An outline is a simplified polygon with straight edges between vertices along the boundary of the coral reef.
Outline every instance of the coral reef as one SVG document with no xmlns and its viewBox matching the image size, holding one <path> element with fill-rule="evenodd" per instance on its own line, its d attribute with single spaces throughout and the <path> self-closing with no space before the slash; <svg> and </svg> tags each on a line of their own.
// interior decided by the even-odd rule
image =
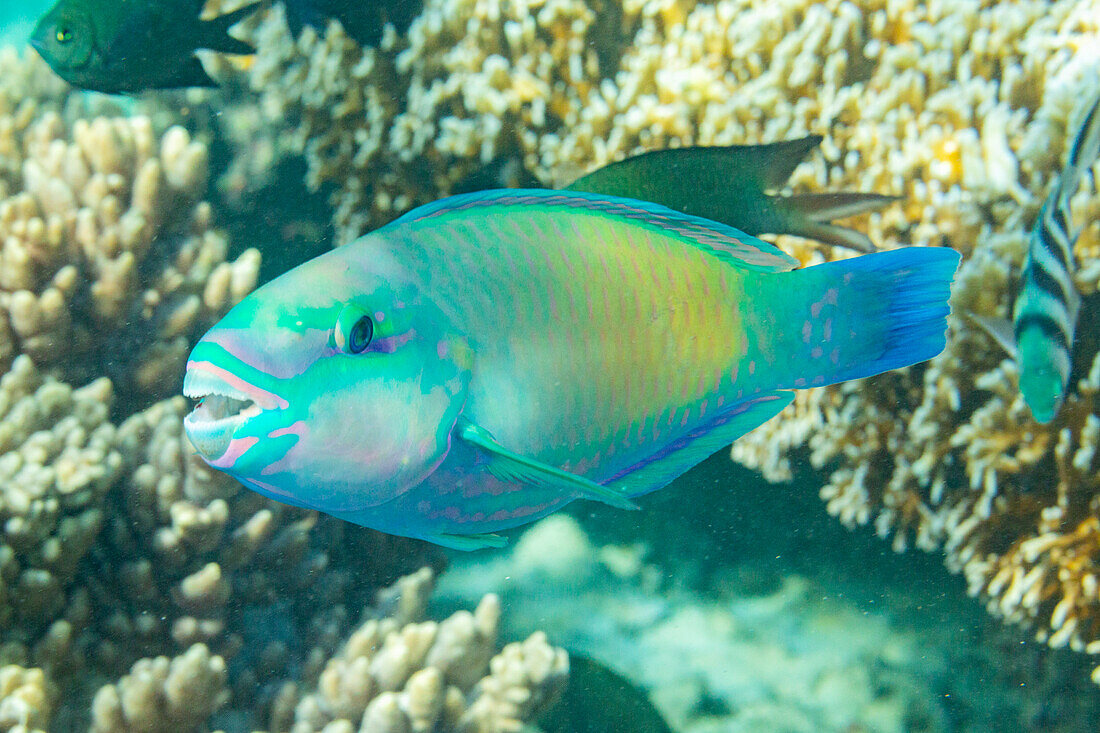
<svg viewBox="0 0 1100 733">
<path fill-rule="evenodd" d="M 46 728 L 51 718 L 57 692 L 41 669 L 25 669 L 16 665 L 7 665 L 0 668 L 0 730 L 16 733 L 38 733 Z"/>
<path fill-rule="evenodd" d="M 249 75 L 270 125 L 291 125 L 293 146 L 305 154 L 313 187 L 333 186 L 338 240 L 343 242 L 409 208 L 447 192 L 455 182 L 493 159 L 513 157 L 549 185 L 562 185 L 587 170 L 641 150 L 681 145 L 762 142 L 817 132 L 826 135 L 821 154 L 798 168 L 790 181 L 794 190 L 853 189 L 903 196 L 902 202 L 866 219 L 870 236 L 883 247 L 948 244 L 966 254 L 953 301 L 956 312 L 1006 316 L 1024 252 L 1026 233 L 1060 165 L 1075 103 L 1095 87 L 1100 7 L 1094 0 L 1023 3 L 799 0 L 763 5 L 733 0 L 700 3 L 666 0 L 500 2 L 496 0 L 430 0 L 405 36 L 387 33 L 377 47 L 361 48 L 335 28 L 291 41 L 277 12 L 260 21 L 252 33 L 261 51 Z M 1034 424 L 1016 391 L 1014 367 L 985 335 L 957 316 L 946 352 L 929 365 L 850 385 L 801 393 L 784 415 L 734 446 L 733 457 L 777 480 L 789 477 L 792 457 L 808 456 L 829 475 L 822 493 L 830 511 L 849 525 L 871 523 L 896 546 L 945 550 L 948 566 L 965 574 L 972 592 L 987 597 L 994 614 L 1033 625 L 1049 643 L 1100 653 L 1100 611 L 1094 567 L 1100 559 L 1100 504 L 1096 499 L 1100 413 L 1094 403 L 1100 372 L 1094 342 L 1078 344 L 1076 385 L 1059 419 L 1049 428 Z M 1100 201 L 1093 185 L 1072 201 L 1076 226 L 1087 226 L 1077 244 L 1078 286 L 1085 295 L 1095 293 L 1100 272 Z M 841 255 L 786 237 L 779 244 L 808 264 Z M 1083 319 L 1091 318 L 1096 304 L 1087 298 Z"/>
<path fill-rule="evenodd" d="M 21 129 L 7 130 L 11 137 L 0 144 L 11 153 L 4 158 L 16 171 L 12 194 L 0 201 L 0 273 L 0 359 L 24 352 L 68 381 L 81 382 L 108 366 L 108 374 L 124 395 L 167 396 L 178 389 L 180 371 L 191 342 L 254 287 L 259 265 L 259 252 L 249 249 L 234 262 L 225 262 L 227 242 L 213 227 L 210 206 L 199 201 L 206 184 L 206 148 L 176 126 L 159 138 L 144 117 L 79 119 L 68 129 L 57 112 L 47 112 Z"/>
<path fill-rule="evenodd" d="M 42 74 L 42 63 L 1 50 L 0 59 L 0 449 L 0 666 L 0 729 L 186 730 L 205 728 L 211 715 L 232 716 L 239 727 L 282 716 L 290 727 L 298 689 L 313 689 L 323 669 L 368 608 L 387 631 L 422 616 L 432 575 L 428 570 L 371 606 L 380 587 L 421 566 L 441 566 L 441 554 L 423 543 L 389 537 L 262 498 L 197 460 L 181 429 L 188 402 L 181 397 L 155 400 L 178 389 L 183 359 L 201 331 L 244 296 L 256 283 L 260 254 L 248 249 L 232 262 L 210 205 L 201 200 L 209 173 L 207 144 L 171 122 L 171 115 L 151 104 L 150 115 L 121 116 L 100 98 L 75 95 Z M 495 730 L 532 713 L 563 673 L 561 654 L 536 640 L 517 653 L 509 650 L 483 683 L 457 668 L 467 661 L 488 665 L 496 635 L 466 639 L 459 619 L 446 624 L 436 655 L 465 654 L 436 663 L 447 672 L 448 710 L 454 710 L 452 688 L 463 694 L 463 730 Z M 480 626 L 489 634 L 492 625 L 484 610 Z M 423 674 L 409 690 L 423 690 Z"/>
<path fill-rule="evenodd" d="M 152 659 L 142 659 L 134 664 L 132 670 L 117 683 L 102 687 L 94 698 L 92 733 L 171 733 L 194 730 L 228 699 L 226 684 L 227 671 L 223 658 L 212 655 L 204 645 L 196 644 L 183 654 L 171 660 L 163 656 Z"/>
<path fill-rule="evenodd" d="M 370 731 L 380 733 L 439 730 L 457 733 L 502 733 L 515 730 L 550 705 L 563 690 L 568 677 L 568 660 L 564 651 L 550 646 L 542 633 L 535 633 L 523 642 L 510 644 L 493 656 L 501 607 L 495 595 L 486 595 L 473 613 L 460 611 L 441 622 L 413 622 L 417 615 L 399 614 L 397 618 L 371 619 L 357 629 L 319 675 L 317 690 L 303 697 L 296 707 L 291 733 Z"/>
</svg>

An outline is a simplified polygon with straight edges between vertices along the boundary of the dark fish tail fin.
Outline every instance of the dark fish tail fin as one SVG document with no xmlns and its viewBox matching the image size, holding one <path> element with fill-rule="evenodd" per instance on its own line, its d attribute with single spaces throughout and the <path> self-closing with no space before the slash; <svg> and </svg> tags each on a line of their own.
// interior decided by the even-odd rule
<svg viewBox="0 0 1100 733">
<path fill-rule="evenodd" d="M 197 47 L 230 54 L 246 55 L 255 54 L 255 48 L 248 43 L 229 35 L 229 29 L 258 10 L 263 2 L 255 2 L 224 15 L 200 23 L 201 35 Z"/>
<path fill-rule="evenodd" d="M 789 196 L 767 196 L 782 223 L 782 233 L 818 240 L 826 244 L 839 246 L 867 253 L 875 251 L 875 246 L 866 235 L 853 229 L 832 223 L 833 219 L 846 218 L 878 209 L 901 198 L 869 193 L 840 192 L 828 193 L 797 194 Z"/>
<path fill-rule="evenodd" d="M 817 386 L 866 377 L 930 359 L 944 349 L 951 283 L 961 255 L 949 248 L 913 247 L 855 257 L 776 275 L 773 295 L 790 303 L 791 311 L 785 317 L 793 321 L 773 348 L 773 357 L 789 374 L 781 388 Z M 791 302 L 791 292 L 803 293 L 797 304 Z"/>
</svg>

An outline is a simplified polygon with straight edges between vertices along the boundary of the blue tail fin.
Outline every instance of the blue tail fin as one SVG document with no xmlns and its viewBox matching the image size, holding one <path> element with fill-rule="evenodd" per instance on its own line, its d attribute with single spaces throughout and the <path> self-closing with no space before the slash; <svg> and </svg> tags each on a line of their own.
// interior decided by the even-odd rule
<svg viewBox="0 0 1100 733">
<path fill-rule="evenodd" d="M 948 248 L 914 247 L 866 255 L 786 273 L 776 278 L 778 286 L 784 289 L 795 321 L 778 353 L 788 355 L 787 375 L 781 375 L 786 387 L 807 387 L 866 377 L 930 359 L 944 349 L 950 285 L 961 255 Z M 800 293 L 795 305 L 791 293 Z"/>
</svg>

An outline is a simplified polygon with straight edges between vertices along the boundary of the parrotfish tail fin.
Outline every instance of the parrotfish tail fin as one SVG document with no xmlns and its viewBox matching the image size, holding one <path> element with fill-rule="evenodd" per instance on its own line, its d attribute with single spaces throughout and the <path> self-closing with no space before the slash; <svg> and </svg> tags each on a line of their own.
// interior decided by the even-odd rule
<svg viewBox="0 0 1100 733">
<path fill-rule="evenodd" d="M 767 349 L 763 373 L 780 377 L 780 388 L 817 386 L 866 377 L 933 358 L 944 349 L 950 286 L 961 255 L 948 248 L 915 247 L 871 254 L 777 275 L 769 285 L 771 295 L 762 302 L 772 309 L 758 316 L 762 319 L 788 317 L 794 320 L 780 328 L 776 343 Z M 792 293 L 806 294 L 792 304 Z M 786 300 L 789 315 L 781 314 Z"/>
<path fill-rule="evenodd" d="M 842 247 L 865 253 L 876 251 L 876 247 L 866 235 L 858 231 L 831 223 L 835 219 L 846 218 L 881 208 L 901 198 L 868 193 L 833 193 L 799 194 L 788 196 L 766 196 L 775 209 L 779 224 L 777 232 L 816 240 L 829 245 Z"/>
<path fill-rule="evenodd" d="M 229 35 L 229 29 L 236 24 L 257 11 L 263 2 L 256 2 L 229 13 L 201 23 L 202 35 L 198 43 L 198 47 L 229 54 L 248 55 L 255 53 L 255 48 L 248 43 Z"/>
</svg>

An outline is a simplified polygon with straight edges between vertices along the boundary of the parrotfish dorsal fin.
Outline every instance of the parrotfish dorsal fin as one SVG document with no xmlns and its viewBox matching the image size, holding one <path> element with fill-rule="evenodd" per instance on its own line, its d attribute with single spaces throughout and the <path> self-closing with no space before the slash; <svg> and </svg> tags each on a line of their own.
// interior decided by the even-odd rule
<svg viewBox="0 0 1100 733">
<path fill-rule="evenodd" d="M 678 238 L 731 264 L 749 270 L 769 272 L 788 271 L 798 266 L 799 262 L 773 245 L 725 224 L 678 212 L 661 205 L 633 199 L 579 192 L 536 189 L 501 189 L 457 195 L 418 207 L 378 231 L 400 226 L 414 226 L 428 220 L 460 215 L 478 209 L 483 216 L 487 208 L 535 207 L 540 209 L 590 213 L 599 216 L 635 223 Z"/>
</svg>

